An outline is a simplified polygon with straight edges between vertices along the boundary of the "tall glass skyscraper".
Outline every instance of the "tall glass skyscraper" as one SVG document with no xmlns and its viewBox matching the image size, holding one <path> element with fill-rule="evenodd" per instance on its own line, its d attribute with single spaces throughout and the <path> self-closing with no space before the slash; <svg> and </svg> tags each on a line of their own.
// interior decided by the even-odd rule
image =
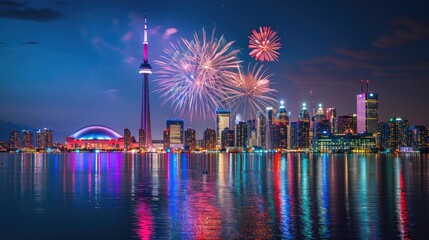
<svg viewBox="0 0 429 240">
<path fill-rule="evenodd" d="M 217 144 L 220 149 L 222 142 L 222 131 L 226 128 L 230 129 L 230 116 L 231 112 L 228 108 L 228 110 L 220 109 L 216 109 L 216 134 Z"/>
<path fill-rule="evenodd" d="M 378 126 L 378 94 L 366 91 L 368 92 L 357 94 L 357 133 L 363 133 L 365 132 L 370 133 L 376 133 Z"/>
</svg>

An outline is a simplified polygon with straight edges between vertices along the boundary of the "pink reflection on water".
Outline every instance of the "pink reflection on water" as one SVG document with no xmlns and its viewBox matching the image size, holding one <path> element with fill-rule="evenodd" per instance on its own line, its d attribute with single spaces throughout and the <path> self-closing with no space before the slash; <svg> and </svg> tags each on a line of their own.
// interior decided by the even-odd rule
<svg viewBox="0 0 429 240">
<path fill-rule="evenodd" d="M 153 217 L 149 207 L 147 203 L 141 202 L 137 205 L 135 212 L 137 221 L 136 223 L 137 229 L 135 230 L 139 238 L 142 239 L 147 240 L 145 239 L 150 239 L 154 229 L 153 224 L 154 226 Z"/>
<path fill-rule="evenodd" d="M 410 228 L 409 230 L 408 221 L 408 216 L 407 205 L 406 194 L 404 184 L 404 180 L 403 171 L 400 171 L 399 186 L 399 197 L 398 205 L 399 217 L 398 222 L 400 234 L 401 239 L 411 239 Z"/>
</svg>

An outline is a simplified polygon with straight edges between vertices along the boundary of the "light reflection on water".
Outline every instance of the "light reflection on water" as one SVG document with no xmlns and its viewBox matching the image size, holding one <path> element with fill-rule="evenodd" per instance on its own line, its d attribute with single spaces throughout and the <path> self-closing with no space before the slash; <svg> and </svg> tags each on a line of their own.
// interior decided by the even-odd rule
<svg viewBox="0 0 429 240">
<path fill-rule="evenodd" d="M 279 238 L 287 239 L 302 238 L 312 239 L 341 238 L 398 238 L 402 239 L 421 238 L 429 234 L 426 224 L 429 219 L 429 165 L 427 155 L 337 155 L 281 154 L 266 155 L 252 154 L 150 154 L 142 155 L 118 153 L 71 153 L 67 154 L 0 154 L 0 238 L 85 238 L 194 239 Z"/>
</svg>

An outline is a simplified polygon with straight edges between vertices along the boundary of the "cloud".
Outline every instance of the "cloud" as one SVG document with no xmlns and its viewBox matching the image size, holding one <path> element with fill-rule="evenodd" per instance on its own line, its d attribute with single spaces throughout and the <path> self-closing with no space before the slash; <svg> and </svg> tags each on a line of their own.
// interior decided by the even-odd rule
<svg viewBox="0 0 429 240">
<path fill-rule="evenodd" d="M 391 57 L 390 55 L 384 54 L 371 50 L 351 49 L 343 48 L 339 47 L 335 47 L 331 49 L 337 54 L 353 58 L 353 59 L 362 60 L 371 60 L 386 59 Z"/>
<path fill-rule="evenodd" d="M 107 96 L 107 97 L 111 99 L 115 99 L 118 98 L 119 90 L 117 89 L 106 89 L 101 92 Z"/>
<path fill-rule="evenodd" d="M 163 26 L 156 26 L 154 27 L 149 29 L 148 32 L 149 35 L 158 35 L 160 30 L 162 27 Z"/>
<path fill-rule="evenodd" d="M 373 41 L 372 45 L 379 48 L 388 48 L 393 46 L 397 46 L 407 44 L 408 42 L 426 39 L 429 38 L 429 24 L 415 19 L 407 18 L 396 18 L 391 24 L 392 28 L 388 34 L 384 34 L 374 41 Z"/>
<path fill-rule="evenodd" d="M 166 41 L 168 39 L 173 35 L 178 32 L 178 29 L 174 28 L 168 28 L 168 30 L 167 28 L 164 34 L 163 37 Z"/>
<path fill-rule="evenodd" d="M 136 59 L 134 57 L 130 56 L 127 57 L 123 60 L 125 64 L 126 63 L 131 65 L 135 65 L 136 61 Z"/>
<path fill-rule="evenodd" d="M 20 43 L 23 45 L 35 45 L 40 44 L 38 42 L 34 41 L 27 41 L 25 42 Z"/>
<path fill-rule="evenodd" d="M 24 3 L 12 1 L 0 1 L 0 18 L 6 18 L 22 20 L 28 20 L 40 22 L 48 22 L 52 21 L 57 20 L 64 16 L 58 11 L 54 10 L 50 8 L 35 8 L 31 7 Z"/>
<path fill-rule="evenodd" d="M 121 39 L 123 42 L 127 42 L 133 38 L 134 34 L 134 33 L 130 31 L 131 32 L 127 32 Z"/>
</svg>

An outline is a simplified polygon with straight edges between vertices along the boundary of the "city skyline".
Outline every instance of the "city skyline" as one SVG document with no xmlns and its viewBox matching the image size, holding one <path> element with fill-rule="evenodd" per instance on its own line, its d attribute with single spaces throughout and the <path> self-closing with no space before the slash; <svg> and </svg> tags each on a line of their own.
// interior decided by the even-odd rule
<svg viewBox="0 0 429 240">
<path fill-rule="evenodd" d="M 119 4 L 112 1 L 100 6 L 93 0 L 80 5 L 71 2 L 37 1 L 28 4 L 2 1 L 0 20 L 3 36 L 0 40 L 0 64 L 5 70 L 0 75 L 2 87 L 0 91 L 0 120 L 37 129 L 47 127 L 55 129 L 55 141 L 62 141 L 80 127 L 95 124 L 105 125 L 120 131 L 127 127 L 137 136 L 140 104 L 139 96 L 140 80 L 136 70 L 141 60 L 144 12 L 148 12 L 153 30 L 149 32 L 152 44 L 149 59 L 158 59 L 164 48 L 181 37 L 189 37 L 194 31 L 205 27 L 209 30 L 214 24 L 219 35 L 223 34 L 228 41 L 236 41 L 233 46 L 240 51 L 240 57 L 245 65 L 256 62 L 248 56 L 247 41 L 251 30 L 268 24 L 278 31 L 282 45 L 278 62 L 263 63 L 274 76 L 272 80 L 277 91 L 276 99 L 285 101 L 286 109 L 292 113 L 290 121 L 296 121 L 303 101 L 311 108 L 310 89 L 314 93 L 313 98 L 317 103 L 322 102 L 324 106 L 337 108 L 338 116 L 356 113 L 355 97 L 359 92 L 359 82 L 362 78 L 371 80 L 371 89 L 379 94 L 379 119 L 384 122 L 394 115 L 406 118 L 414 125 L 428 125 L 429 113 L 421 110 L 427 105 L 422 99 L 427 88 L 428 63 L 426 57 L 429 33 L 428 20 L 424 13 L 423 3 L 412 4 L 363 2 L 338 6 L 332 3 L 314 3 L 313 8 L 308 8 L 297 2 L 272 6 L 267 4 L 255 9 L 256 2 L 251 1 L 245 4 L 231 3 L 186 1 L 180 5 L 169 1 Z M 207 127 L 215 128 L 215 116 L 204 119 L 194 119 L 174 113 L 169 105 L 161 106 L 158 94 L 152 92 L 151 97 L 153 124 L 154 139 L 162 139 L 163 121 L 168 118 L 185 118 L 185 126 L 196 130 L 198 140 Z M 219 13 L 238 12 L 242 13 L 234 23 L 227 17 L 220 18 Z M 22 8 L 31 10 L 28 16 L 21 17 L 11 14 Z M 41 17 L 35 13 L 47 7 L 52 13 Z M 150 82 L 152 90 L 157 87 L 152 81 L 156 76 L 156 64 Z M 320 37 L 316 43 L 311 37 L 315 30 Z M 302 17 L 292 12 L 294 8 L 303 12 Z M 250 19 L 257 9 L 260 18 Z M 360 17 L 358 9 L 366 13 L 366 18 Z M 203 9 L 214 9 L 206 14 Z M 186 9 L 192 5 L 198 10 Z M 335 13 L 329 17 L 325 17 L 327 13 Z M 17 29 L 26 29 L 25 34 Z M 163 3 L 169 7 L 162 8 Z M 305 19 L 312 20 L 306 24 Z"/>
</svg>

